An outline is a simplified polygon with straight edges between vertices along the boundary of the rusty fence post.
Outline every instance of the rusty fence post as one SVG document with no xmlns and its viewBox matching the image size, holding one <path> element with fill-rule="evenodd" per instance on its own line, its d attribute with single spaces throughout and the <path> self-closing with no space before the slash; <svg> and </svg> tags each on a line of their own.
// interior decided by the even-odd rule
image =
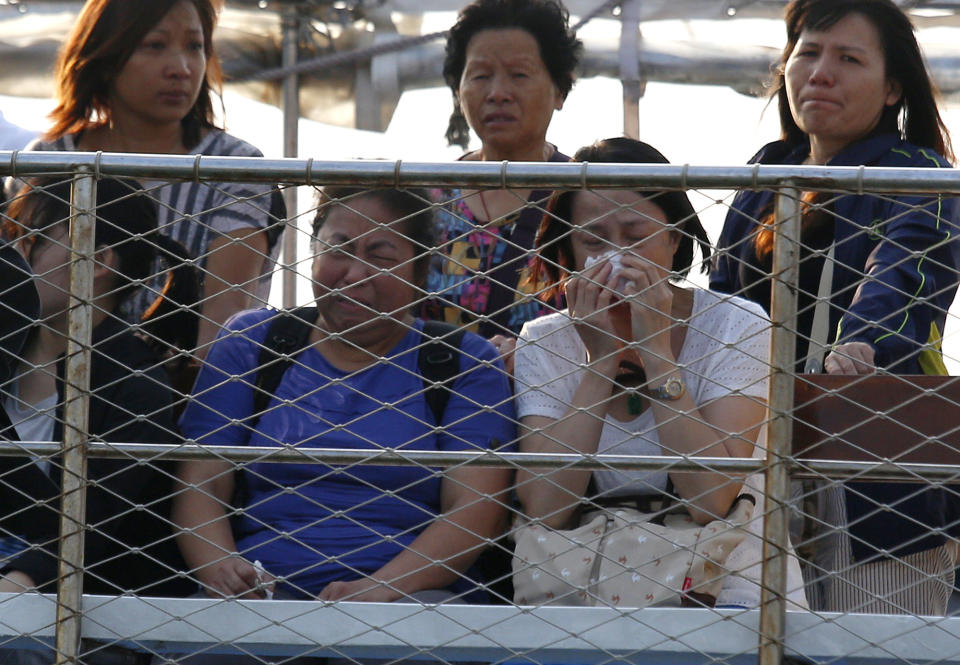
<svg viewBox="0 0 960 665">
<path fill-rule="evenodd" d="M 66 353 L 61 503 L 56 635 L 57 665 L 79 662 L 83 586 L 87 454 L 92 318 L 96 207 L 96 182 L 88 166 L 76 171 L 71 190 L 70 240 L 71 244 L 69 279 L 71 297 L 68 315 L 68 343 Z"/>
<path fill-rule="evenodd" d="M 772 333 L 770 359 L 771 373 L 768 402 L 770 413 L 767 442 L 766 497 L 766 516 L 763 532 L 763 562 L 758 665 L 781 665 L 783 657 L 786 611 L 788 532 L 790 486 L 789 482 L 794 382 L 798 263 L 800 230 L 799 191 L 787 186 L 777 195 L 772 273 L 771 308 Z"/>
</svg>

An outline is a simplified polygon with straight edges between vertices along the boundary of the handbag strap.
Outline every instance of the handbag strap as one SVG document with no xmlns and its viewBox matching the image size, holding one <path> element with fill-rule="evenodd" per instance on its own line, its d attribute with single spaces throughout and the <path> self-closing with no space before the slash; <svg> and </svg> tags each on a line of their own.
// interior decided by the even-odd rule
<svg viewBox="0 0 960 665">
<path fill-rule="evenodd" d="M 804 363 L 804 373 L 814 374 L 822 372 L 824 359 L 827 351 L 829 331 L 829 312 L 833 278 L 835 247 L 835 243 L 831 243 L 825 255 L 821 272 L 810 337 L 807 356 Z"/>
</svg>

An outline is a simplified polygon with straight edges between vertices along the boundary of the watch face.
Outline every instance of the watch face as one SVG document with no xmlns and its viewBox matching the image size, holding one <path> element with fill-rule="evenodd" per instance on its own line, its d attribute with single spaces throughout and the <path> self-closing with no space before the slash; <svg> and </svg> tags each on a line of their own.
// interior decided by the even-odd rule
<svg viewBox="0 0 960 665">
<path fill-rule="evenodd" d="M 684 385 L 682 381 L 674 377 L 667 380 L 668 381 L 654 392 L 659 399 L 674 400 L 679 399 L 682 395 L 684 391 Z"/>
<path fill-rule="evenodd" d="M 672 378 L 667 381 L 665 387 L 665 391 L 670 398 L 673 399 L 680 397 L 683 391 L 683 383 L 678 379 Z"/>
</svg>

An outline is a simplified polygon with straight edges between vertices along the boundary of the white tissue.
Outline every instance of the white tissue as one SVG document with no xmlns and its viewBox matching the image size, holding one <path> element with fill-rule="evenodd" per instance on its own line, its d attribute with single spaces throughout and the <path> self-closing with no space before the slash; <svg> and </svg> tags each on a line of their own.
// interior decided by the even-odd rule
<svg viewBox="0 0 960 665">
<path fill-rule="evenodd" d="M 622 258 L 622 254 L 615 250 L 609 250 L 601 255 L 587 257 L 585 261 L 584 269 L 588 269 L 593 265 L 602 261 L 607 261 L 611 264 L 613 271 L 611 276 L 615 276 L 623 270 Z M 617 283 L 616 292 L 622 297 L 626 296 L 626 290 L 635 288 L 635 284 L 630 280 L 621 278 Z"/>
<path fill-rule="evenodd" d="M 266 572 L 259 560 L 255 560 L 253 563 L 254 569 L 257 577 L 258 587 L 263 588 L 266 600 L 273 600 L 274 594 L 273 590 L 268 586 L 264 584 L 264 576 Z"/>
</svg>

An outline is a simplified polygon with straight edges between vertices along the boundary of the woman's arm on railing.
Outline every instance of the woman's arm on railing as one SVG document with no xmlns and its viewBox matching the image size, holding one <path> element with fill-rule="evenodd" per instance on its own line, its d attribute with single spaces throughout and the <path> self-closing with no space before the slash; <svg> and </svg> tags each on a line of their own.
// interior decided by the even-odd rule
<svg viewBox="0 0 960 665">
<path fill-rule="evenodd" d="M 235 541 L 225 507 L 229 504 L 234 492 L 233 470 L 229 463 L 217 460 L 184 462 L 179 471 L 180 486 L 173 502 L 173 520 L 179 529 L 177 541 L 186 562 L 210 596 L 235 596 L 249 598 L 264 598 L 266 594 L 258 579 L 258 572 L 253 565 L 237 555 Z M 267 582 L 273 582 L 272 576 L 261 574 Z"/>
</svg>

